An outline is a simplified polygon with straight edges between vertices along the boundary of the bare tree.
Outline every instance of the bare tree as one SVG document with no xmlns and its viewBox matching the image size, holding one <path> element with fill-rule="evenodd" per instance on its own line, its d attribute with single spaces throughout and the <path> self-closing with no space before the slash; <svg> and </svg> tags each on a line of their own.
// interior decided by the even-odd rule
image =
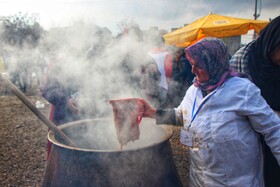
<svg viewBox="0 0 280 187">
<path fill-rule="evenodd" d="M 10 16 L 4 17 L 3 16 L 1 20 L 1 30 L 2 32 L 0 33 L 1 41 L 12 46 L 19 47 L 23 47 L 27 44 L 30 48 L 35 47 L 39 44 L 39 40 L 44 30 L 43 29 L 37 21 L 38 20 L 38 16 L 34 14 L 31 15 L 19 13 L 18 14 Z"/>
</svg>

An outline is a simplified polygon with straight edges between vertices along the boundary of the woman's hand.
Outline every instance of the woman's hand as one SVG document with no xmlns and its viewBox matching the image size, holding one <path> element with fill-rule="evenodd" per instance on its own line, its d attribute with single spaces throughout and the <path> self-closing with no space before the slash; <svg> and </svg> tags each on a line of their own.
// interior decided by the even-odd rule
<svg viewBox="0 0 280 187">
<path fill-rule="evenodd" d="M 152 107 L 145 99 L 141 99 L 141 101 L 143 105 L 143 117 L 157 118 L 156 117 L 156 108 Z"/>
</svg>

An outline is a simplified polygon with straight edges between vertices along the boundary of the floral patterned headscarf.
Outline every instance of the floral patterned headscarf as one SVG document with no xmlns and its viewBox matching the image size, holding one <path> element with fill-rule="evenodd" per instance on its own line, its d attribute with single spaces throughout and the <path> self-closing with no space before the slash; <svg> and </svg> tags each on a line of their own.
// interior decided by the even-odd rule
<svg viewBox="0 0 280 187">
<path fill-rule="evenodd" d="M 229 78 L 233 76 L 237 76 L 239 74 L 233 70 L 230 66 L 229 62 L 230 56 L 227 46 L 219 39 L 212 37 L 207 37 L 190 46 L 185 49 L 185 52 L 193 58 L 199 67 L 203 69 L 207 72 L 209 76 L 209 80 L 203 83 L 199 83 L 195 77 L 194 81 L 194 85 L 204 90 L 208 90 L 208 91 L 212 90 L 221 85 Z"/>
</svg>

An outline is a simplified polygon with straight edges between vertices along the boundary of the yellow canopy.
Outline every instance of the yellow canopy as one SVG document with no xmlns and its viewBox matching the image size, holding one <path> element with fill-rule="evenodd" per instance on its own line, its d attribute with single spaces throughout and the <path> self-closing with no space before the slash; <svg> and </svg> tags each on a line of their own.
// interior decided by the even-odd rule
<svg viewBox="0 0 280 187">
<path fill-rule="evenodd" d="M 270 21 L 265 21 L 249 19 L 237 18 L 219 15 L 210 13 L 210 14 L 197 20 L 190 24 L 186 26 L 169 33 L 163 35 L 166 44 L 171 45 L 175 45 L 179 47 L 185 47 L 194 43 L 204 37 L 211 36 L 221 38 L 225 37 L 236 36 L 246 34 L 250 30 L 255 30 L 258 34 Z"/>
</svg>

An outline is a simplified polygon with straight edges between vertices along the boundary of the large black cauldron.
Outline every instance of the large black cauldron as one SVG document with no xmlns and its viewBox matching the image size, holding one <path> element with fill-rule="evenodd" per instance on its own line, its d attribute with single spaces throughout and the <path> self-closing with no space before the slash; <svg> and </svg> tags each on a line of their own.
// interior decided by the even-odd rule
<svg viewBox="0 0 280 187">
<path fill-rule="evenodd" d="M 174 187 L 178 187 L 182 186 L 173 158 L 171 147 L 169 140 L 172 135 L 172 129 L 166 125 L 156 126 L 152 120 L 144 118 L 140 125 L 140 139 L 136 141 L 127 144 L 122 151 L 117 141 L 115 129 L 113 121 L 105 119 L 85 120 L 65 124 L 59 127 L 76 143 L 79 148 L 75 148 L 64 145 L 56 140 L 52 132 L 48 133 L 48 138 L 53 144 L 49 161 L 47 167 L 43 184 L 44 187 L 91 187 Z"/>
</svg>

